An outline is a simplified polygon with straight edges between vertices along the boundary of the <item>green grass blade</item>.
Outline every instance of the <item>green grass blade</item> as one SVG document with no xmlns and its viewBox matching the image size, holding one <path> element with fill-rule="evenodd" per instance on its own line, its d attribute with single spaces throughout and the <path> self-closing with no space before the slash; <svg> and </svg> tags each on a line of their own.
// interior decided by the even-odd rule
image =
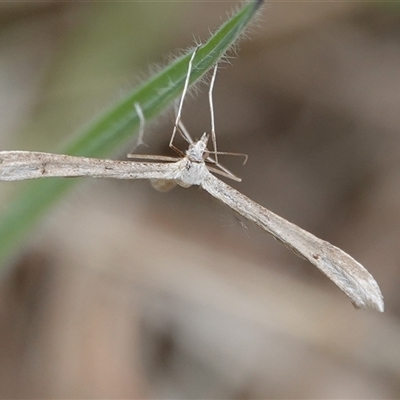
<svg viewBox="0 0 400 400">
<path fill-rule="evenodd" d="M 191 52 L 177 59 L 111 108 L 76 136 L 70 144 L 57 152 L 73 155 L 78 155 L 90 157 L 103 157 L 109 154 L 127 141 L 138 128 L 139 124 L 139 119 L 134 107 L 135 102 L 139 103 L 144 113 L 146 120 L 150 120 L 163 111 L 181 94 L 186 76 L 188 63 Z M 23 191 L 9 206 L 5 211 L 0 220 L 0 265 L 2 265 L 14 255 L 28 233 L 45 213 L 78 180 L 70 179 L 50 179 L 50 178 L 27 183 Z M 224 24 L 220 28 L 198 51 L 194 60 L 190 83 L 197 81 L 215 64 L 243 32 L 259 7 L 262 1 L 252 1 L 244 6 Z"/>
</svg>

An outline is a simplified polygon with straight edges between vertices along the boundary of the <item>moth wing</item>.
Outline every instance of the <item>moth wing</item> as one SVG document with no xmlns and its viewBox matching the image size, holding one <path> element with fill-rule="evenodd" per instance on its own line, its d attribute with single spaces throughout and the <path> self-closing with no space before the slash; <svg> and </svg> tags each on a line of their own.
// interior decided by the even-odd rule
<svg viewBox="0 0 400 400">
<path fill-rule="evenodd" d="M 359 263 L 346 253 L 328 242 L 320 239 L 315 236 L 258 204 L 209 173 L 204 179 L 202 187 L 213 196 L 230 207 L 238 213 L 264 230 L 299 256 L 309 261 L 319 269 L 339 287 L 350 299 L 356 308 L 370 308 L 381 312 L 385 311 L 382 293 L 377 283 L 370 273 Z"/>
</svg>

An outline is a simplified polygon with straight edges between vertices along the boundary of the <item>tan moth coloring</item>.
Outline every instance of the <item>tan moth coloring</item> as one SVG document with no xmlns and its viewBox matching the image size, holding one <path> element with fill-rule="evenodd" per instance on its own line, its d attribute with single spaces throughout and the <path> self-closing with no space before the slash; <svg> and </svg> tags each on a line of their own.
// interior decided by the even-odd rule
<svg viewBox="0 0 400 400">
<path fill-rule="evenodd" d="M 384 311 L 383 297 L 376 281 L 363 266 L 342 250 L 304 230 L 258 204 L 228 185 L 212 174 L 213 172 L 240 182 L 240 179 L 218 163 L 218 154 L 230 154 L 217 152 L 212 99 L 212 93 L 217 67 L 215 67 L 210 86 L 209 97 L 212 127 L 211 132 L 213 151 L 207 149 L 209 135 L 204 133 L 198 141 L 193 142 L 180 120 L 183 101 L 186 94 L 194 58 L 196 54 L 197 47 L 190 59 L 183 93 L 180 101 L 170 145 L 181 157 L 146 156 L 128 155 L 133 158 L 146 158 L 154 161 L 150 162 L 116 161 L 28 151 L 0 151 L 0 181 L 12 181 L 48 177 L 84 177 L 126 179 L 149 179 L 162 189 L 165 183 L 169 186 L 178 185 L 185 188 L 197 185 L 250 221 L 254 223 L 290 249 L 296 254 L 306 259 L 318 268 L 338 286 L 350 299 L 356 308 L 369 308 L 382 312 Z M 177 131 L 190 143 L 187 151 L 183 153 L 172 144 Z M 135 104 L 137 112 L 143 122 L 143 114 L 139 105 Z M 155 159 L 164 162 L 154 162 Z"/>
</svg>

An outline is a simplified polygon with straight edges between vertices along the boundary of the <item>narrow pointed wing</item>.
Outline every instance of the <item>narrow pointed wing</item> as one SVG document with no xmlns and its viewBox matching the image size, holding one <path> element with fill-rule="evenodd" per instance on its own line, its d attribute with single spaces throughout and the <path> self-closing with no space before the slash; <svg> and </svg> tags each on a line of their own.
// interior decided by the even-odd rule
<svg viewBox="0 0 400 400">
<path fill-rule="evenodd" d="M 16 151 L 0 151 L 0 181 L 13 181 L 49 177 L 82 177 L 87 176 L 101 178 L 130 179 L 173 179 L 180 166 L 176 163 L 154 163 L 122 161 L 107 160 L 46 153 L 38 152 Z"/>
<path fill-rule="evenodd" d="M 345 252 L 329 243 L 318 238 L 306 231 L 282 218 L 243 195 L 211 174 L 207 174 L 201 186 L 213 196 L 227 205 L 250 221 L 256 224 L 290 249 L 296 254 L 308 260 L 326 275 L 349 297 L 355 307 L 360 308 L 370 308 L 382 312 L 384 311 L 383 297 L 376 281 L 364 267 Z"/>
</svg>

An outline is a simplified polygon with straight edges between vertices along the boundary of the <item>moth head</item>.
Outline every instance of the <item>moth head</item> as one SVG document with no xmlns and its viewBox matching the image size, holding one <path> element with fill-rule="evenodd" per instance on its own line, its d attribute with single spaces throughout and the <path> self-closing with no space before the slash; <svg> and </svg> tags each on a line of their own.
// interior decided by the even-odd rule
<svg viewBox="0 0 400 400">
<path fill-rule="evenodd" d="M 190 161 L 195 162 L 202 162 L 209 156 L 209 152 L 207 148 L 207 146 L 209 135 L 206 133 L 204 133 L 201 138 L 197 141 L 191 144 L 190 145 L 186 153 L 186 154 Z"/>
</svg>

